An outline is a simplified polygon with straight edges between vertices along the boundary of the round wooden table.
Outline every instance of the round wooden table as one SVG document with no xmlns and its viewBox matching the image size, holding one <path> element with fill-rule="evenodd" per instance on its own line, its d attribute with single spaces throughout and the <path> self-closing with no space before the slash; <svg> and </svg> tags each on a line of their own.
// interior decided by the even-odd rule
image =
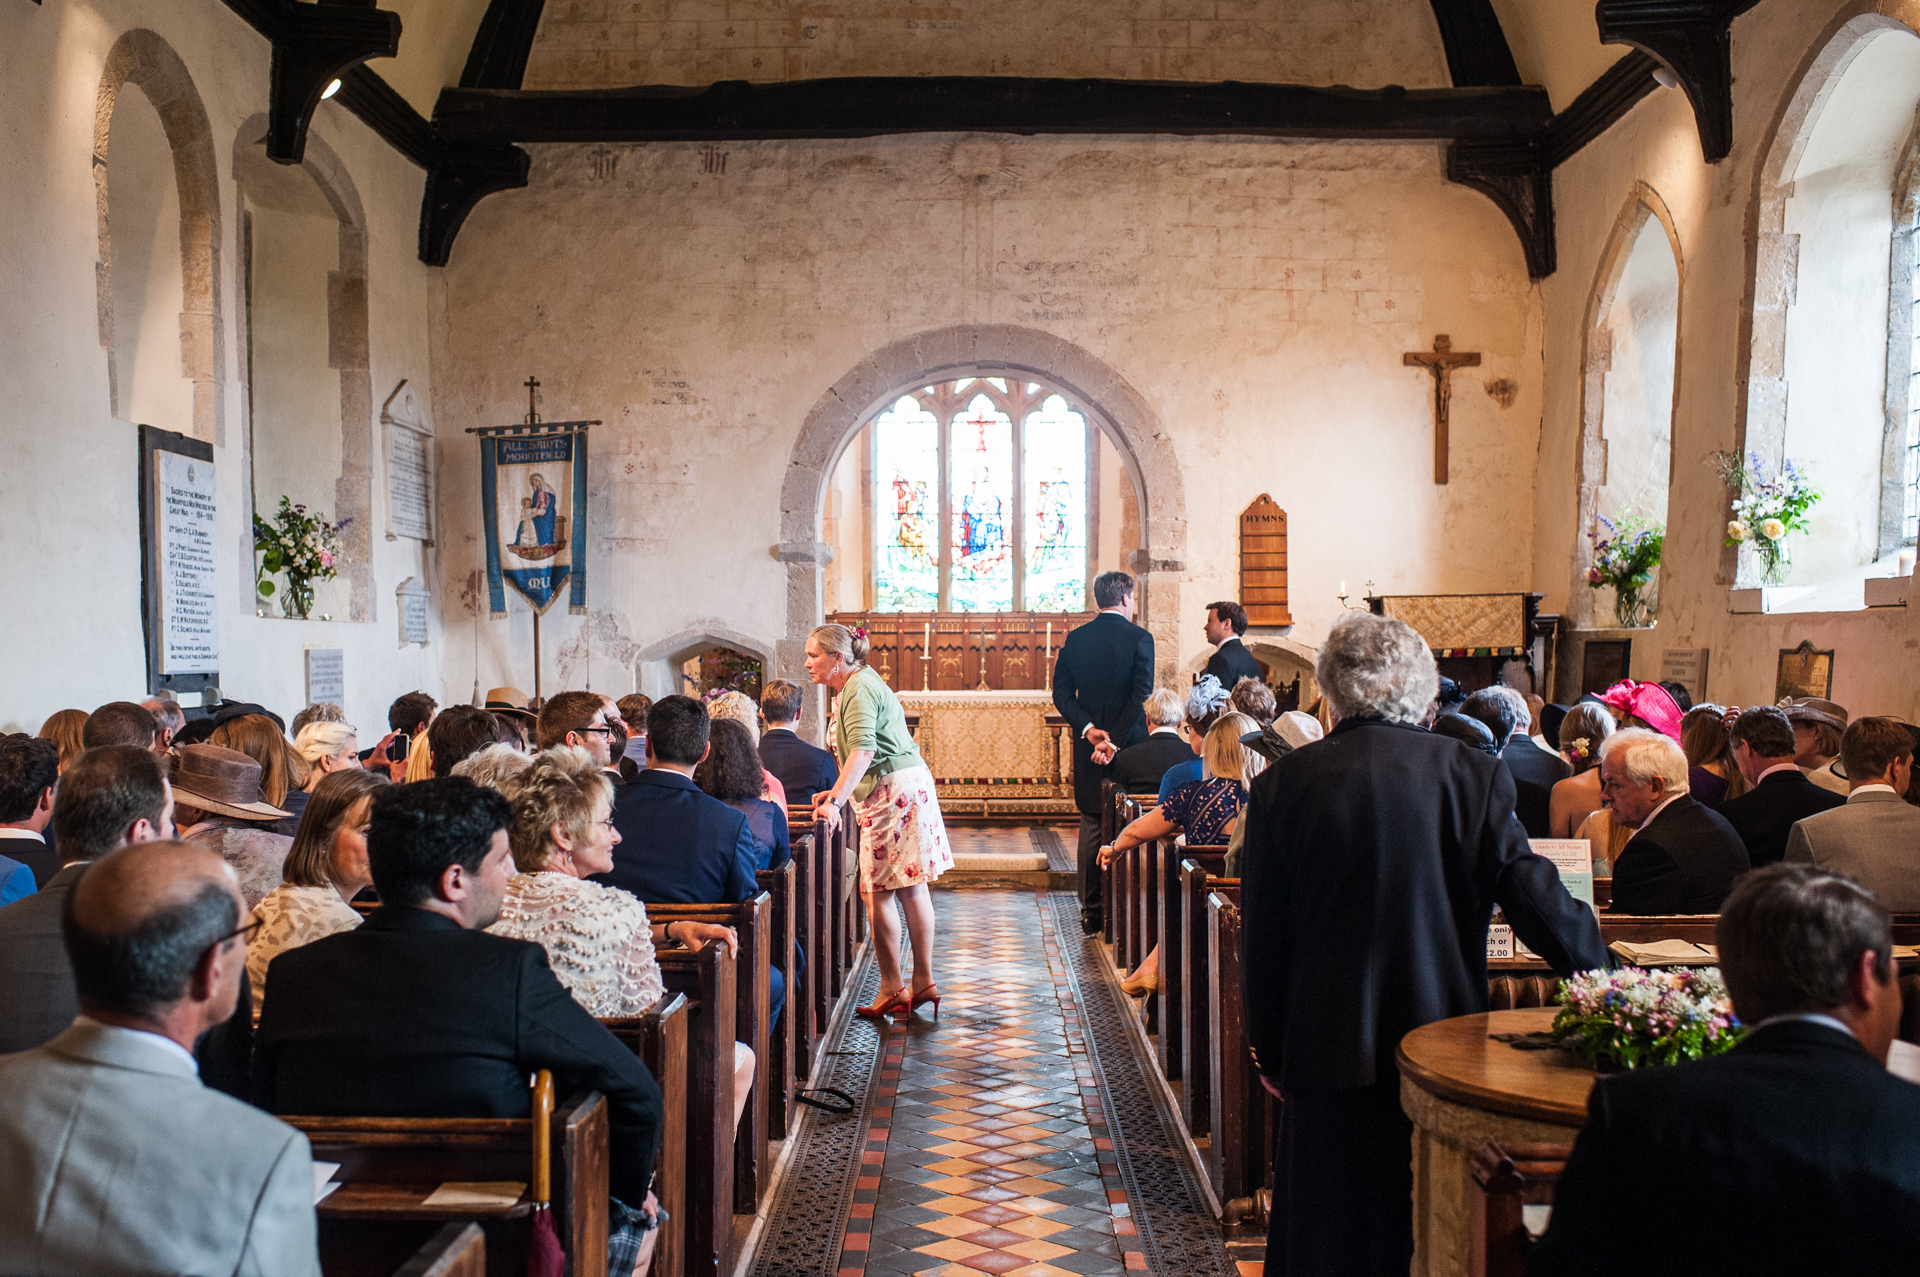
<svg viewBox="0 0 1920 1277">
<path fill-rule="evenodd" d="M 1470 1015 L 1426 1025 L 1403 1038 L 1398 1051 L 1403 1108 L 1413 1121 L 1414 1217 L 1416 1249 L 1412 1273 L 1426 1277 L 1456 1277 L 1468 1271 L 1468 1177 L 1472 1157 L 1489 1138 L 1508 1146 L 1530 1142 L 1571 1143 L 1584 1122 L 1588 1095 L 1597 1075 L 1560 1051 L 1523 1050 L 1490 1038 L 1489 1034 L 1539 1032 L 1549 1028 L 1557 1010 L 1543 1008 Z"/>
</svg>

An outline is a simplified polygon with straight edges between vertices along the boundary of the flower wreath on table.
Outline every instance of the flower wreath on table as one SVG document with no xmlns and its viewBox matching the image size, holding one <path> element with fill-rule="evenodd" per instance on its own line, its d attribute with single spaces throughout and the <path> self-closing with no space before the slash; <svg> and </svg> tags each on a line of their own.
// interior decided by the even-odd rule
<svg viewBox="0 0 1920 1277">
<path fill-rule="evenodd" d="M 1745 1031 L 1734 1013 L 1723 978 L 1717 967 L 1647 969 L 1627 967 L 1611 971 L 1598 969 L 1577 974 L 1562 984 L 1559 1011 L 1548 1034 L 1555 1043 L 1598 1071 L 1606 1072 L 1677 1063 L 1725 1053 L 1738 1043 Z"/>
</svg>

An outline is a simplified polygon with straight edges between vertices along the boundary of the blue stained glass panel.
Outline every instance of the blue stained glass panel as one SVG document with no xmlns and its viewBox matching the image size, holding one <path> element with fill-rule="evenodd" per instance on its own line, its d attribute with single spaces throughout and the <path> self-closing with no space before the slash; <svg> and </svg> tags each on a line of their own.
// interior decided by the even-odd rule
<svg viewBox="0 0 1920 1277">
<path fill-rule="evenodd" d="M 1012 516 L 1013 512 L 1012 470 L 1013 422 L 985 393 L 979 394 L 951 421 L 950 458 L 952 518 L 951 543 L 950 609 L 954 611 L 1007 611 L 1013 608 Z"/>
<path fill-rule="evenodd" d="M 933 611 L 939 607 L 939 454 L 939 421 L 913 396 L 904 396 L 873 421 L 876 495 L 874 514 L 874 604 L 877 611 Z"/>
<path fill-rule="evenodd" d="M 1049 396 L 1026 418 L 1023 480 L 1025 577 L 1025 610 L 1078 612 L 1087 605 L 1087 423 L 1058 394 Z"/>
</svg>

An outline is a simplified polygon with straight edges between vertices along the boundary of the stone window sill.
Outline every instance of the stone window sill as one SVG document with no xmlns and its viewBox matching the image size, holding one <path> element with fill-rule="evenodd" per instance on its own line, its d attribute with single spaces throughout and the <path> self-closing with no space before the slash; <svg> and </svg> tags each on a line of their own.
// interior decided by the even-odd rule
<svg viewBox="0 0 1920 1277">
<path fill-rule="evenodd" d="M 1730 610 L 1735 614 L 1839 614 L 1879 608 L 1908 606 L 1909 601 L 1920 597 L 1920 571 L 1911 576 L 1897 575 L 1896 559 L 1891 556 L 1836 579 L 1818 584 L 1733 589 L 1730 593 Z"/>
</svg>

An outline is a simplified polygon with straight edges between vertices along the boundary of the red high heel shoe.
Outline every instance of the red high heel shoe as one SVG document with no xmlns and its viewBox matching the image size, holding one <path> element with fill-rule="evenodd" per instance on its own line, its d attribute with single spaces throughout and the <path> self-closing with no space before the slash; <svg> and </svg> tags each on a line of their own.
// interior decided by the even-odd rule
<svg viewBox="0 0 1920 1277">
<path fill-rule="evenodd" d="M 876 1000 L 875 1004 L 854 1008 L 854 1014 L 871 1020 L 884 1020 L 890 1015 L 898 1013 L 903 1018 L 911 1014 L 911 1004 L 908 991 L 902 988 L 889 998 Z"/>
<path fill-rule="evenodd" d="M 909 1016 L 920 1005 L 929 1002 L 933 1003 L 935 1018 L 938 1019 L 941 994 L 936 984 L 930 984 L 922 990 L 911 995 L 908 1011 Z"/>
</svg>

